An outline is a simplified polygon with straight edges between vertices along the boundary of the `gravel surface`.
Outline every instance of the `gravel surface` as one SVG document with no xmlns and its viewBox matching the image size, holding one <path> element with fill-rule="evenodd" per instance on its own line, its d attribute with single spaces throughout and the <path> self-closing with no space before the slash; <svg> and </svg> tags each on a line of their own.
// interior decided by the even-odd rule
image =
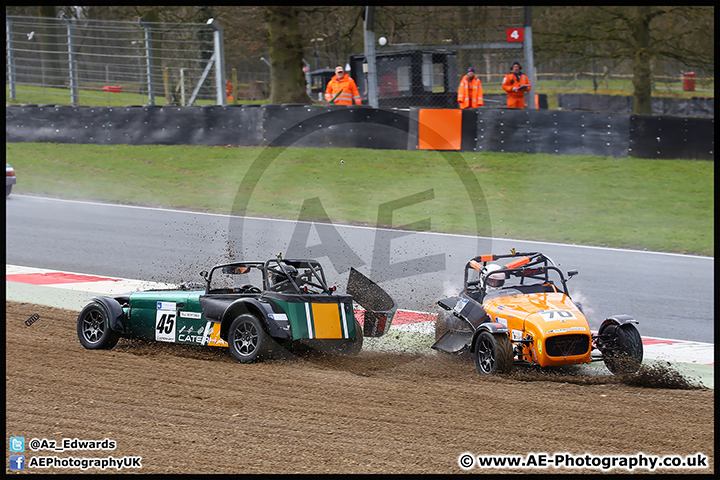
<svg viewBox="0 0 720 480">
<path fill-rule="evenodd" d="M 246 365 L 236 363 L 225 349 L 146 343 L 122 339 L 112 351 L 86 351 L 75 335 L 77 312 L 23 303 L 6 302 L 6 443 L 11 436 L 44 439 L 114 440 L 118 445 L 113 451 L 25 451 L 26 463 L 39 456 L 100 458 L 140 456 L 142 468 L 123 473 L 377 473 L 462 473 L 457 461 L 463 452 L 478 455 L 526 455 L 533 453 L 591 455 L 707 455 L 707 469 L 657 469 L 658 473 L 714 473 L 714 391 L 706 389 L 688 390 L 629 386 L 608 375 L 588 378 L 528 372 L 507 376 L 481 377 L 467 358 L 439 354 L 417 355 L 364 351 L 358 357 L 293 356 Z M 499 470 L 474 466 L 470 472 L 599 473 L 602 469 L 508 468 Z M 82 469 L 25 469 L 39 473 L 80 473 Z M 39 319 L 29 327 L 24 321 L 37 312 Z"/>
</svg>

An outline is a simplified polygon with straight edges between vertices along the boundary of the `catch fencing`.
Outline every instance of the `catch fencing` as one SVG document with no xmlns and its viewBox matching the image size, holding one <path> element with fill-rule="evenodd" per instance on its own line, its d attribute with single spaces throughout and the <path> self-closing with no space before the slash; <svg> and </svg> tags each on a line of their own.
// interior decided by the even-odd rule
<svg viewBox="0 0 720 480">
<path fill-rule="evenodd" d="M 550 73 L 536 73 L 537 81 L 545 85 L 550 85 L 570 91 L 574 90 L 591 91 L 598 93 L 628 92 L 633 90 L 633 74 L 616 73 L 604 67 L 602 72 Z M 689 71 L 672 75 L 652 75 L 652 86 L 653 92 L 658 94 L 682 91 L 691 92 L 714 92 L 714 76 L 697 74 Z"/>
<path fill-rule="evenodd" d="M 6 16 L 6 98 L 8 103 L 85 106 L 161 105 L 176 106 L 241 104 L 265 102 L 270 94 L 270 64 L 267 44 L 244 49 L 231 65 L 226 65 L 222 25 L 215 21 L 204 23 L 179 23 L 99 20 L 14 16 Z M 380 108 L 400 108 L 421 107 L 455 108 L 458 85 L 468 66 L 473 66 L 482 82 L 485 95 L 485 108 L 504 108 L 506 103 L 501 84 L 513 61 L 520 61 L 529 71 L 532 48 L 526 49 L 526 41 L 513 41 L 508 32 L 526 30 L 522 7 L 507 7 L 498 20 L 496 28 L 464 33 L 454 41 L 440 44 L 420 43 L 399 43 L 377 44 L 376 67 Z M 531 93 L 528 97 L 528 108 L 534 108 L 533 95 L 551 91 L 593 91 L 597 94 L 615 94 L 632 90 L 632 77 L 626 67 L 610 70 L 604 66 L 590 72 L 546 73 L 540 70 L 562 67 L 556 62 L 536 64 Z M 363 54 L 356 54 L 340 60 L 319 54 L 316 41 L 305 53 L 304 63 L 309 92 L 314 101 L 323 103 L 326 83 L 333 77 L 335 64 L 346 65 L 358 84 L 364 105 L 368 103 L 368 89 Z M 660 94 L 676 91 L 714 92 L 714 77 L 702 73 L 683 72 L 673 75 L 654 75 L 653 92 Z"/>
<path fill-rule="evenodd" d="M 198 23 L 181 23 L 97 20 L 19 16 L 7 15 L 6 20 L 6 97 L 10 103 L 85 106 L 167 105 L 180 106 L 239 103 L 249 103 L 266 100 L 270 91 L 270 65 L 267 45 L 256 48 L 253 59 L 226 66 L 222 28 L 218 22 Z M 457 88 L 469 65 L 474 65 L 484 84 L 492 74 L 497 87 L 515 59 L 524 60 L 523 42 L 499 42 L 507 27 L 522 28 L 522 15 L 516 19 L 510 18 L 494 32 L 483 34 L 482 43 L 430 45 L 415 44 L 389 45 L 378 48 L 378 57 L 383 60 L 379 77 L 380 105 L 389 108 L 405 108 L 416 106 L 451 108 L 456 106 Z M 303 60 L 312 100 L 323 102 L 326 83 L 332 77 L 336 63 L 349 66 L 367 105 L 367 86 L 364 81 L 362 53 L 335 61 L 318 54 L 316 43 Z M 490 98 L 487 106 L 502 106 L 503 102 Z"/>
<path fill-rule="evenodd" d="M 217 22 L 211 20 L 204 24 L 147 22 L 140 18 L 137 22 L 38 17 L 6 16 L 6 73 L 7 97 L 11 102 L 83 105 L 101 105 L 112 99 L 113 103 L 138 104 L 191 105 L 201 103 L 222 103 L 226 101 L 226 88 L 222 28 Z"/>
</svg>

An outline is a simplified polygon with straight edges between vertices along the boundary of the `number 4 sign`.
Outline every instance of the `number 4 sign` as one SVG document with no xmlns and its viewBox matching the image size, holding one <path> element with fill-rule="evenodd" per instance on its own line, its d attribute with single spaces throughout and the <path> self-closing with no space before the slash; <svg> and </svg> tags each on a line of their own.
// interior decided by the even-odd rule
<svg viewBox="0 0 720 480">
<path fill-rule="evenodd" d="M 506 30 L 506 37 L 508 42 L 524 41 L 524 30 L 521 28 L 512 28 Z"/>
</svg>

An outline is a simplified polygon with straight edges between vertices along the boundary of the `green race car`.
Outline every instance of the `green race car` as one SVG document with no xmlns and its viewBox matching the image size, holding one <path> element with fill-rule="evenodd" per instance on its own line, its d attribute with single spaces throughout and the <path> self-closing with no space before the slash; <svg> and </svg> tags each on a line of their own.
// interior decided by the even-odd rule
<svg viewBox="0 0 720 480">
<path fill-rule="evenodd" d="M 151 290 L 110 297 L 94 296 L 77 317 L 77 333 L 81 344 L 88 349 L 112 349 L 121 337 L 182 344 L 229 347 L 230 352 L 237 361 L 247 363 L 263 357 L 276 344 L 289 350 L 310 348 L 334 353 L 356 354 L 361 350 L 364 336 L 380 337 L 389 329 L 397 308 L 395 301 L 381 288 L 351 267 L 346 294 L 336 293 L 336 288 L 328 286 L 322 266 L 316 261 L 308 259 L 283 259 L 279 257 L 265 261 L 245 261 L 219 265 L 200 273 L 205 283 L 184 285 L 172 290 Z M 365 309 L 362 328 L 355 316 L 354 301 Z"/>
</svg>

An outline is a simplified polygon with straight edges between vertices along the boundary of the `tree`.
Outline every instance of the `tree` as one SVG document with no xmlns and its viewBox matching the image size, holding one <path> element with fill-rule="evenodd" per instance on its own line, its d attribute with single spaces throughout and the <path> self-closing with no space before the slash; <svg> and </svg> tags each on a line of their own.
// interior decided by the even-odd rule
<svg viewBox="0 0 720 480">
<path fill-rule="evenodd" d="M 305 77 L 303 73 L 303 46 L 298 19 L 298 8 L 293 6 L 268 6 L 265 11 L 265 19 L 268 25 L 271 71 L 271 89 L 270 104 L 290 103 L 311 104 L 311 99 L 307 94 Z"/>
<path fill-rule="evenodd" d="M 51 74 L 43 76 L 47 85 L 61 88 L 65 86 L 68 77 L 63 74 L 68 72 L 67 48 L 66 43 L 64 50 L 62 42 L 67 42 L 67 29 L 53 20 L 57 20 L 57 14 L 55 6 L 36 6 L 38 15 L 43 18 L 47 19 L 47 22 L 40 22 L 38 26 L 38 43 L 46 46 L 40 53 L 44 68 Z"/>
<path fill-rule="evenodd" d="M 712 71 L 714 64 L 714 7 L 670 6 L 639 6 L 617 7 L 593 6 L 589 7 L 545 7 L 535 16 L 538 20 L 534 25 L 534 42 L 536 51 L 548 56 L 563 56 L 578 66 L 585 65 L 597 59 L 603 59 L 618 63 L 630 62 L 633 74 L 634 104 L 634 114 L 651 114 L 653 67 L 663 62 L 669 62 L 679 68 L 695 67 Z"/>
</svg>

